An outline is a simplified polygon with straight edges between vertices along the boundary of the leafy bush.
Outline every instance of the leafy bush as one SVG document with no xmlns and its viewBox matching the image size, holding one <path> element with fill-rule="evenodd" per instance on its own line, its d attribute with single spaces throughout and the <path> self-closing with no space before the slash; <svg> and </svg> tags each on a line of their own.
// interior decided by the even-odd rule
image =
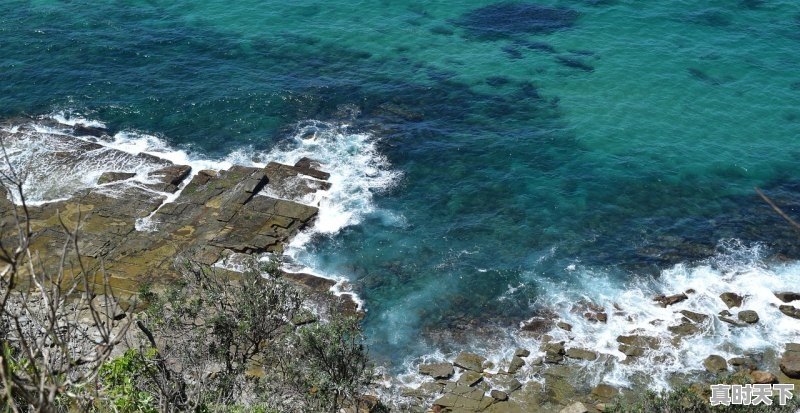
<svg viewBox="0 0 800 413">
<path fill-rule="evenodd" d="M 150 373 L 151 365 L 151 360 L 155 353 L 152 349 L 144 353 L 134 349 L 130 349 L 121 356 L 105 363 L 100 370 L 101 393 L 106 397 L 100 398 L 101 402 L 114 404 L 114 411 L 121 413 L 130 413 L 141 412 L 146 413 L 157 412 L 153 395 L 148 392 L 142 391 L 137 384 L 138 380 L 143 376 Z"/>
</svg>

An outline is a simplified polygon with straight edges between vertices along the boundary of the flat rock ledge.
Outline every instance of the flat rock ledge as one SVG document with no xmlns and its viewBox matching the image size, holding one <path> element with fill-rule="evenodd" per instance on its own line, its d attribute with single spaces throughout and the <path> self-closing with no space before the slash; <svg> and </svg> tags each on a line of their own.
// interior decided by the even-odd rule
<svg viewBox="0 0 800 413">
<path fill-rule="evenodd" d="M 65 170 L 86 161 L 86 153 L 97 154 L 99 165 L 112 158 L 117 169 L 102 172 L 95 187 L 77 191 L 67 199 L 30 207 L 30 221 L 34 235 L 31 248 L 43 261 L 45 268 L 57 268 L 58 254 L 67 239 L 58 218 L 73 230 L 79 225 L 78 252 L 87 272 L 98 287 L 102 284 L 101 265 L 115 294 L 123 301 L 136 296 L 142 284 L 162 286 L 179 277 L 175 263 L 184 259 L 210 266 L 233 254 L 281 253 L 286 243 L 298 232 L 312 223 L 319 211 L 316 207 L 292 201 L 329 188 L 328 173 L 317 169 L 318 163 L 304 158 L 295 165 L 285 165 L 272 162 L 262 168 L 235 165 L 226 170 L 209 170 L 193 171 L 189 165 L 178 165 L 148 154 L 130 154 L 97 143 L 60 134 L 33 133 L 23 125 L 16 133 L 0 131 L 0 137 L 6 145 L 37 138 L 36 144 L 68 149 L 46 153 L 39 161 L 56 171 Z M 330 289 L 332 282 L 304 274 L 286 277 L 302 287 L 317 292 Z M 13 204 L 7 192 L 0 195 L 0 213 L 6 228 L 13 228 Z M 14 245 L 15 234 L 6 231 L 2 236 L 7 245 Z M 349 299 L 348 307 L 355 309 L 355 304 Z M 281 194 L 281 199 L 266 194 Z"/>
</svg>

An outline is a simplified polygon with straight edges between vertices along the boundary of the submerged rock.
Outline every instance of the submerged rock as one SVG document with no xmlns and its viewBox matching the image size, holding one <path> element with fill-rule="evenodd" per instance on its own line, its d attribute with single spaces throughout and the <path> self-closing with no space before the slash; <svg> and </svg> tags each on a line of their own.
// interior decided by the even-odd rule
<svg viewBox="0 0 800 413">
<path fill-rule="evenodd" d="M 470 11 L 461 17 L 455 24 L 465 29 L 468 33 L 477 37 L 488 39 L 496 39 L 505 38 L 521 34 L 544 34 L 572 27 L 578 18 L 578 11 L 566 8 L 545 6 L 534 3 L 523 3 L 503 2 L 493 4 Z"/>
</svg>

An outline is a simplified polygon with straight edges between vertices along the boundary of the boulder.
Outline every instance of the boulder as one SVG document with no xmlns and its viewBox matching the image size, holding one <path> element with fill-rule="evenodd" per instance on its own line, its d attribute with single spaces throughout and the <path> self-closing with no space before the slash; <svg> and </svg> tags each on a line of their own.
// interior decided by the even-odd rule
<svg viewBox="0 0 800 413">
<path fill-rule="evenodd" d="M 780 300 L 785 303 L 791 303 L 789 302 L 800 300 L 800 293 L 790 292 L 779 292 L 773 294 Z"/>
<path fill-rule="evenodd" d="M 704 322 L 708 320 L 709 316 L 704 314 L 694 312 L 687 310 L 680 310 L 682 311 L 678 312 L 691 321 L 695 323 L 700 323 Z"/>
<path fill-rule="evenodd" d="M 703 364 L 706 370 L 710 372 L 715 374 L 723 372 L 727 370 L 727 361 L 722 357 L 718 355 L 711 355 L 704 360 Z"/>
<path fill-rule="evenodd" d="M 517 379 L 511 376 L 507 375 L 499 375 L 491 378 L 492 386 L 493 387 L 502 391 L 509 394 L 514 392 L 522 388 L 522 383 Z"/>
<path fill-rule="evenodd" d="M 759 319 L 758 313 L 752 310 L 745 310 L 740 312 L 739 312 L 737 316 L 739 320 L 740 320 L 746 323 L 751 324 L 758 323 Z"/>
<path fill-rule="evenodd" d="M 736 327 L 742 327 L 747 326 L 747 323 L 742 322 L 727 316 L 723 316 L 722 315 L 718 316 L 719 320 Z"/>
<path fill-rule="evenodd" d="M 720 297 L 725 304 L 729 308 L 738 307 L 742 304 L 744 297 L 732 292 L 725 292 L 720 295 Z"/>
<path fill-rule="evenodd" d="M 736 357 L 728 360 L 728 364 L 738 370 L 754 370 L 756 367 L 756 363 L 752 360 L 748 358 L 742 357 Z"/>
<path fill-rule="evenodd" d="M 612 386 L 605 384 L 600 384 L 592 389 L 591 393 L 593 397 L 597 400 L 606 402 L 611 401 L 619 394 L 618 390 Z"/>
<path fill-rule="evenodd" d="M 508 394 L 502 391 L 498 390 L 491 390 L 490 395 L 494 400 L 499 401 L 504 401 L 508 400 Z"/>
<path fill-rule="evenodd" d="M 575 402 L 566 407 L 559 411 L 559 413 L 588 413 L 589 411 L 588 409 L 583 403 L 579 402 Z"/>
<path fill-rule="evenodd" d="M 545 353 L 544 363 L 554 364 L 559 363 L 564 360 L 565 351 L 564 346 L 564 342 L 555 342 L 553 343 L 547 343 L 543 344 L 542 349 Z"/>
<path fill-rule="evenodd" d="M 653 300 L 659 303 L 662 307 L 666 308 L 668 306 L 684 301 L 688 299 L 687 295 L 683 293 L 672 295 L 668 296 L 662 295 L 655 296 Z"/>
<path fill-rule="evenodd" d="M 438 405 L 439 412 L 443 409 L 448 411 L 471 412 L 478 412 L 482 411 L 496 401 L 493 398 L 484 396 L 484 390 L 474 387 L 463 386 L 452 383 L 445 387 L 443 396 L 433 402 L 434 411 L 436 411 Z"/>
<path fill-rule="evenodd" d="M 120 172 L 113 172 L 109 171 L 107 172 L 103 172 L 98 179 L 97 184 L 100 185 L 120 181 L 129 179 L 136 176 L 136 173 Z"/>
<path fill-rule="evenodd" d="M 419 373 L 425 375 L 432 377 L 435 379 L 448 379 L 453 376 L 454 372 L 454 368 L 452 364 L 444 362 L 446 363 L 439 363 L 423 364 L 419 366 Z"/>
<path fill-rule="evenodd" d="M 461 352 L 456 358 L 453 364 L 456 366 L 466 370 L 469 370 L 477 372 L 483 372 L 483 365 L 486 360 L 485 358 L 479 355 L 473 353 L 465 352 Z"/>
<path fill-rule="evenodd" d="M 754 384 L 773 384 L 778 383 L 778 378 L 773 374 L 768 372 L 755 370 L 755 371 L 750 372 L 750 376 Z"/>
<path fill-rule="evenodd" d="M 186 165 L 170 165 L 154 171 L 153 171 L 148 174 L 148 178 L 156 179 L 161 183 L 146 185 L 149 187 L 156 190 L 164 192 L 175 192 L 182 181 L 188 177 L 191 171 L 191 167 Z"/>
<path fill-rule="evenodd" d="M 793 318 L 800 319 L 800 309 L 791 305 L 779 305 L 779 310 L 784 314 L 788 316 Z"/>
<path fill-rule="evenodd" d="M 657 337 L 637 335 L 622 335 L 617 337 L 617 341 L 620 343 L 630 345 L 647 348 L 654 349 L 658 349 L 660 344 Z"/>
<path fill-rule="evenodd" d="M 520 349 L 522 348 L 515 350 L 515 356 L 524 358 L 530 356 L 530 351 L 526 349 Z"/>
<path fill-rule="evenodd" d="M 552 329 L 554 324 L 551 318 L 542 317 L 533 317 L 523 322 L 520 329 L 523 332 L 532 334 L 535 337 L 540 337 L 545 334 Z"/>
<path fill-rule="evenodd" d="M 576 359 L 592 361 L 597 360 L 598 356 L 596 352 L 584 349 L 578 348 L 570 348 L 565 351 L 565 356 L 569 358 Z"/>
<path fill-rule="evenodd" d="M 479 372 L 471 371 L 465 371 L 459 378 L 457 382 L 458 385 L 470 387 L 474 386 L 483 380 L 483 376 Z"/>
<path fill-rule="evenodd" d="M 794 379 L 800 379 L 800 344 L 787 344 L 786 349 L 779 363 L 781 371 L 787 376 Z"/>
<path fill-rule="evenodd" d="M 557 323 L 557 327 L 568 332 L 570 332 L 572 329 L 572 325 L 568 323 L 562 321 Z"/>
<path fill-rule="evenodd" d="M 645 349 L 640 347 L 623 344 L 619 344 L 618 350 L 627 356 L 634 357 L 639 357 L 644 355 Z"/>
<path fill-rule="evenodd" d="M 682 322 L 679 325 L 666 327 L 668 330 L 677 336 L 681 337 L 691 335 L 698 334 L 701 330 L 697 325 L 686 318 L 683 318 Z"/>
<path fill-rule="evenodd" d="M 91 126 L 78 123 L 72 127 L 73 133 L 77 136 L 82 136 L 101 137 L 108 134 L 105 128 L 95 126 Z"/>
<path fill-rule="evenodd" d="M 508 368 L 508 373 L 514 374 L 518 371 L 525 365 L 525 361 L 521 358 L 517 356 L 514 356 L 511 361 Z"/>
</svg>

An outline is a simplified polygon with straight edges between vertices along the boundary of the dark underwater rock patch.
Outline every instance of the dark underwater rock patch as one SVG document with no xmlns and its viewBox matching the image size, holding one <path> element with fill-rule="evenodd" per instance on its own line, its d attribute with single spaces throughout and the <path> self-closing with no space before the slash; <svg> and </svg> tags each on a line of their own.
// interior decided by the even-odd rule
<svg viewBox="0 0 800 413">
<path fill-rule="evenodd" d="M 533 3 L 521 3 L 503 2 L 479 8 L 466 13 L 455 23 L 466 30 L 468 34 L 485 39 L 495 39 L 506 38 L 522 34 L 546 34 L 572 27 L 579 16 L 578 12 L 569 8 L 545 6 Z"/>
<path fill-rule="evenodd" d="M 587 63 L 579 59 L 573 57 L 565 56 L 557 56 L 556 61 L 560 64 L 566 67 L 581 70 L 587 72 L 594 72 L 594 67 Z"/>
</svg>

